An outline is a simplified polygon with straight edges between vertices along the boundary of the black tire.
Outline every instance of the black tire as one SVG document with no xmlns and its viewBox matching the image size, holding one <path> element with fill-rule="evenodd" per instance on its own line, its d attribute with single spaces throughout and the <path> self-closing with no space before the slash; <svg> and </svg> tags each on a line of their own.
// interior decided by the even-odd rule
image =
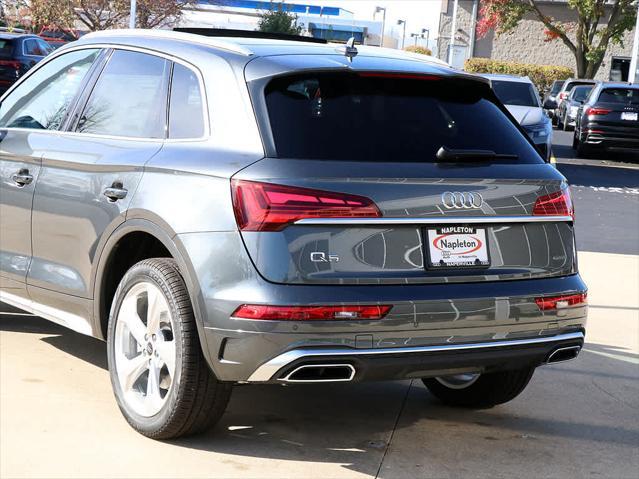
<svg viewBox="0 0 639 479">
<path fill-rule="evenodd" d="M 551 122 L 553 126 L 556 126 L 558 121 L 556 113 L 553 113 L 553 115 L 551 119 Z"/>
<path fill-rule="evenodd" d="M 443 384 L 435 378 L 427 378 L 423 379 L 424 384 L 432 394 L 445 404 L 456 407 L 475 408 L 489 408 L 512 400 L 523 391 L 529 382 L 534 372 L 534 367 L 484 374 L 483 374 L 473 383 L 462 389 L 453 389 Z"/>
<path fill-rule="evenodd" d="M 154 439 L 169 439 L 201 432 L 215 424 L 223 414 L 231 394 L 232 384 L 218 381 L 207 365 L 201 347 L 190 299 L 183 279 L 175 261 L 169 258 L 156 258 L 142 261 L 130 268 L 122 279 L 115 294 L 109 318 L 107 346 L 109 371 L 115 398 L 122 413 L 130 425 L 141 434 Z M 162 408 L 154 416 L 146 417 L 137 413 L 127 404 L 120 386 L 115 365 L 115 333 L 118 315 L 123 300 L 129 290 L 141 282 L 151 283 L 159 288 L 167 302 L 171 316 L 174 320 L 172 339 L 175 343 L 175 372 L 172 383 Z"/>
<path fill-rule="evenodd" d="M 558 114 L 556 123 L 557 129 L 563 129 L 561 118 Z"/>
<path fill-rule="evenodd" d="M 573 136 L 572 147 L 573 150 L 577 150 L 579 144 L 579 140 L 578 133 L 577 129 L 575 128 Z"/>
<path fill-rule="evenodd" d="M 586 159 L 590 157 L 592 152 L 592 151 L 591 147 L 584 143 L 582 142 L 580 140 L 576 146 L 576 151 L 577 157 Z"/>
</svg>

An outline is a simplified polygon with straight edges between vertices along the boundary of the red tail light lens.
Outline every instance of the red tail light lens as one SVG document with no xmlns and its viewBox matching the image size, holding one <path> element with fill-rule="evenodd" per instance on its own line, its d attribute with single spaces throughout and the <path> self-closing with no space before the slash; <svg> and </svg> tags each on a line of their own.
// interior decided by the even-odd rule
<svg viewBox="0 0 639 479">
<path fill-rule="evenodd" d="M 585 111 L 586 115 L 590 116 L 591 115 L 606 115 L 610 113 L 612 111 L 609 109 L 593 107 L 587 107 Z"/>
<path fill-rule="evenodd" d="M 533 215 L 538 216 L 565 216 L 570 215 L 574 218 L 574 211 L 569 190 L 567 188 L 560 191 L 538 197 L 533 208 Z"/>
<path fill-rule="evenodd" d="M 578 294 L 566 295 L 550 297 L 546 297 L 536 298 L 535 301 L 540 310 L 551 310 L 564 308 L 572 306 L 584 305 L 587 304 L 587 293 L 580 293 Z"/>
<path fill-rule="evenodd" d="M 243 231 L 277 231 L 298 220 L 307 218 L 362 217 L 381 217 L 381 213 L 372 200 L 361 196 L 265 183 L 239 180 L 232 180 L 232 191 L 234 211 L 239 228 Z"/>
<path fill-rule="evenodd" d="M 390 311 L 391 306 L 385 305 L 343 306 L 279 306 L 257 305 L 242 305 L 235 310 L 231 317 L 246 319 L 257 320 L 274 320 L 295 321 L 318 320 L 376 320 L 381 319 Z"/>
</svg>

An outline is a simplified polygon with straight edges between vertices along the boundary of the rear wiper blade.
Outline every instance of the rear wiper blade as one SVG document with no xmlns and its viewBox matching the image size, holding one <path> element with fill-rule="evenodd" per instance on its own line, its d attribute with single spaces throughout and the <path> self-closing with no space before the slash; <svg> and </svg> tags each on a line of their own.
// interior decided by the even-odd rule
<svg viewBox="0 0 639 479">
<path fill-rule="evenodd" d="M 436 152 L 436 158 L 440 161 L 448 161 L 452 162 L 457 161 L 463 161 L 476 160 L 480 161 L 508 159 L 518 159 L 518 155 L 514 154 L 499 154 L 491 150 L 452 149 L 443 146 Z"/>
</svg>

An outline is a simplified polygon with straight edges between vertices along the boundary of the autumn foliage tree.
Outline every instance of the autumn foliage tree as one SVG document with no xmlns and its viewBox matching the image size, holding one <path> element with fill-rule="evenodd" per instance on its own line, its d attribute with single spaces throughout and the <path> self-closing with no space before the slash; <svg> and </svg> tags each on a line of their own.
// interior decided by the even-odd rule
<svg viewBox="0 0 639 479">
<path fill-rule="evenodd" d="M 565 0 L 566 8 L 572 11 L 573 17 L 570 21 L 562 22 L 544 13 L 541 0 L 481 0 L 480 9 L 480 17 L 477 27 L 478 36 L 484 36 L 493 29 L 498 35 L 513 31 L 526 15 L 532 15 L 544 24 L 546 41 L 561 41 L 575 57 L 577 75 L 581 78 L 593 78 L 601 65 L 606 51 L 610 44 L 622 44 L 625 32 L 634 28 L 637 11 L 637 0 Z"/>
</svg>

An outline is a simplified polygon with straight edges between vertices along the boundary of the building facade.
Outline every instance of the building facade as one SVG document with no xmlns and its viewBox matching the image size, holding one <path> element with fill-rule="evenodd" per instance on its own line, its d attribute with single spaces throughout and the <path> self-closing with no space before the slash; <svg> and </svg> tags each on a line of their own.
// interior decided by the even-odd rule
<svg viewBox="0 0 639 479">
<path fill-rule="evenodd" d="M 534 15 L 527 15 L 512 33 L 497 36 L 492 31 L 482 38 L 478 38 L 475 34 L 479 5 L 479 0 L 442 0 L 437 51 L 439 58 L 449 61 L 451 54 L 451 30 L 455 27 L 455 38 L 452 48 L 452 65 L 462 69 L 465 59 L 472 57 L 481 57 L 514 62 L 565 66 L 576 69 L 575 57 L 560 39 L 546 41 L 545 27 Z M 599 80 L 627 81 L 628 77 L 635 31 L 627 31 L 622 45 L 610 44 L 595 78 Z M 576 22 L 576 13 L 567 6 L 565 0 L 538 1 L 542 13 L 563 22 Z M 456 15 L 453 14 L 457 2 Z"/>
</svg>

